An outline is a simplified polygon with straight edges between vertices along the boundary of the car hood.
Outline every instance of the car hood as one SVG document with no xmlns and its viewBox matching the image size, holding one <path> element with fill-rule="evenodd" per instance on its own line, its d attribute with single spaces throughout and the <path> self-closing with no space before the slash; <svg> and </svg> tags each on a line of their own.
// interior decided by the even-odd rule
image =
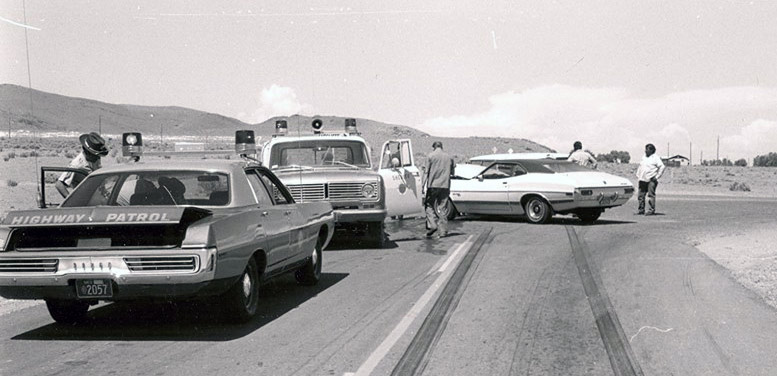
<svg viewBox="0 0 777 376">
<path fill-rule="evenodd" d="M 318 184 L 344 182 L 372 182 L 376 181 L 380 178 L 377 172 L 367 169 L 361 169 L 347 168 L 341 169 L 324 168 L 320 169 L 275 171 L 276 175 L 282 180 L 285 185 L 308 184 Z"/>
</svg>

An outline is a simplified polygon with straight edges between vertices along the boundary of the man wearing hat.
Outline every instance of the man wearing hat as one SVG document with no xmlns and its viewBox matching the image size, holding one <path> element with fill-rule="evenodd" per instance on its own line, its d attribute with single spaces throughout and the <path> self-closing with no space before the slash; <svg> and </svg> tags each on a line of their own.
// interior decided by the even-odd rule
<svg viewBox="0 0 777 376">
<path fill-rule="evenodd" d="M 108 150 L 105 145 L 105 141 L 100 135 L 95 132 L 87 134 L 83 134 L 78 138 L 82 146 L 82 151 L 70 162 L 69 167 L 74 168 L 84 169 L 90 172 L 97 170 L 101 167 L 100 158 L 108 154 Z M 70 192 L 69 189 L 81 182 L 76 179 L 74 172 L 64 172 L 59 178 L 55 184 L 58 191 L 63 197 L 67 197 Z"/>
</svg>

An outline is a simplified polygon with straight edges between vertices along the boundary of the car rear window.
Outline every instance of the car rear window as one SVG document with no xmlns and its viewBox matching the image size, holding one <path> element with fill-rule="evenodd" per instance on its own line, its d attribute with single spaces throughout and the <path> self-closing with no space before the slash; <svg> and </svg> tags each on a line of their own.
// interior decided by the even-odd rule
<svg viewBox="0 0 777 376">
<path fill-rule="evenodd" d="M 230 189 L 228 175 L 223 173 L 216 173 L 201 171 L 143 171 L 93 175 L 86 178 L 63 203 L 61 207 L 79 207 L 104 205 L 115 206 L 170 205 L 227 206 L 230 201 Z"/>
</svg>

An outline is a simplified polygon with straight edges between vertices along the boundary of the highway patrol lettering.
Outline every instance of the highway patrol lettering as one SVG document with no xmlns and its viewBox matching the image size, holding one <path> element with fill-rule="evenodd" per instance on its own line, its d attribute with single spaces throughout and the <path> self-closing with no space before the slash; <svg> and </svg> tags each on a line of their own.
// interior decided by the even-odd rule
<svg viewBox="0 0 777 376">
<path fill-rule="evenodd" d="M 154 222 L 158 222 L 169 221 L 166 213 L 109 213 L 106 218 L 106 222 L 141 222 L 145 221 Z"/>
<path fill-rule="evenodd" d="M 23 216 L 13 217 L 10 225 L 46 224 L 56 224 L 79 223 L 87 216 L 84 214 L 64 214 L 60 215 L 43 215 Z"/>
</svg>

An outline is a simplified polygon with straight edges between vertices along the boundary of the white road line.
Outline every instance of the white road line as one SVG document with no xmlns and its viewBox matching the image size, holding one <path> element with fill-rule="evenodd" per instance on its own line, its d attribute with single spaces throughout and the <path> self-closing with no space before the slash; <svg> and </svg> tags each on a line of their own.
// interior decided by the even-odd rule
<svg viewBox="0 0 777 376">
<path fill-rule="evenodd" d="M 461 250 L 472 246 L 472 234 L 465 242 L 461 243 L 455 251 L 449 255 L 445 262 L 438 270 L 440 274 L 434 282 L 418 300 L 416 301 L 408 312 L 383 341 L 371 354 L 364 363 L 360 366 L 356 372 L 350 372 L 344 373 L 344 376 L 363 376 L 370 375 L 380 362 L 406 331 L 410 325 L 424 309 L 434 296 L 439 289 L 444 286 L 445 282 L 450 276 L 455 268 L 446 269 L 455 259 L 457 264 L 460 260 Z"/>
<path fill-rule="evenodd" d="M 471 239 L 472 239 L 474 235 L 470 235 L 465 242 L 461 244 L 445 262 L 437 271 L 441 273 L 445 271 L 446 269 L 457 256 L 461 251 L 464 248 L 465 244 L 470 244 L 470 247 L 472 243 Z"/>
</svg>

